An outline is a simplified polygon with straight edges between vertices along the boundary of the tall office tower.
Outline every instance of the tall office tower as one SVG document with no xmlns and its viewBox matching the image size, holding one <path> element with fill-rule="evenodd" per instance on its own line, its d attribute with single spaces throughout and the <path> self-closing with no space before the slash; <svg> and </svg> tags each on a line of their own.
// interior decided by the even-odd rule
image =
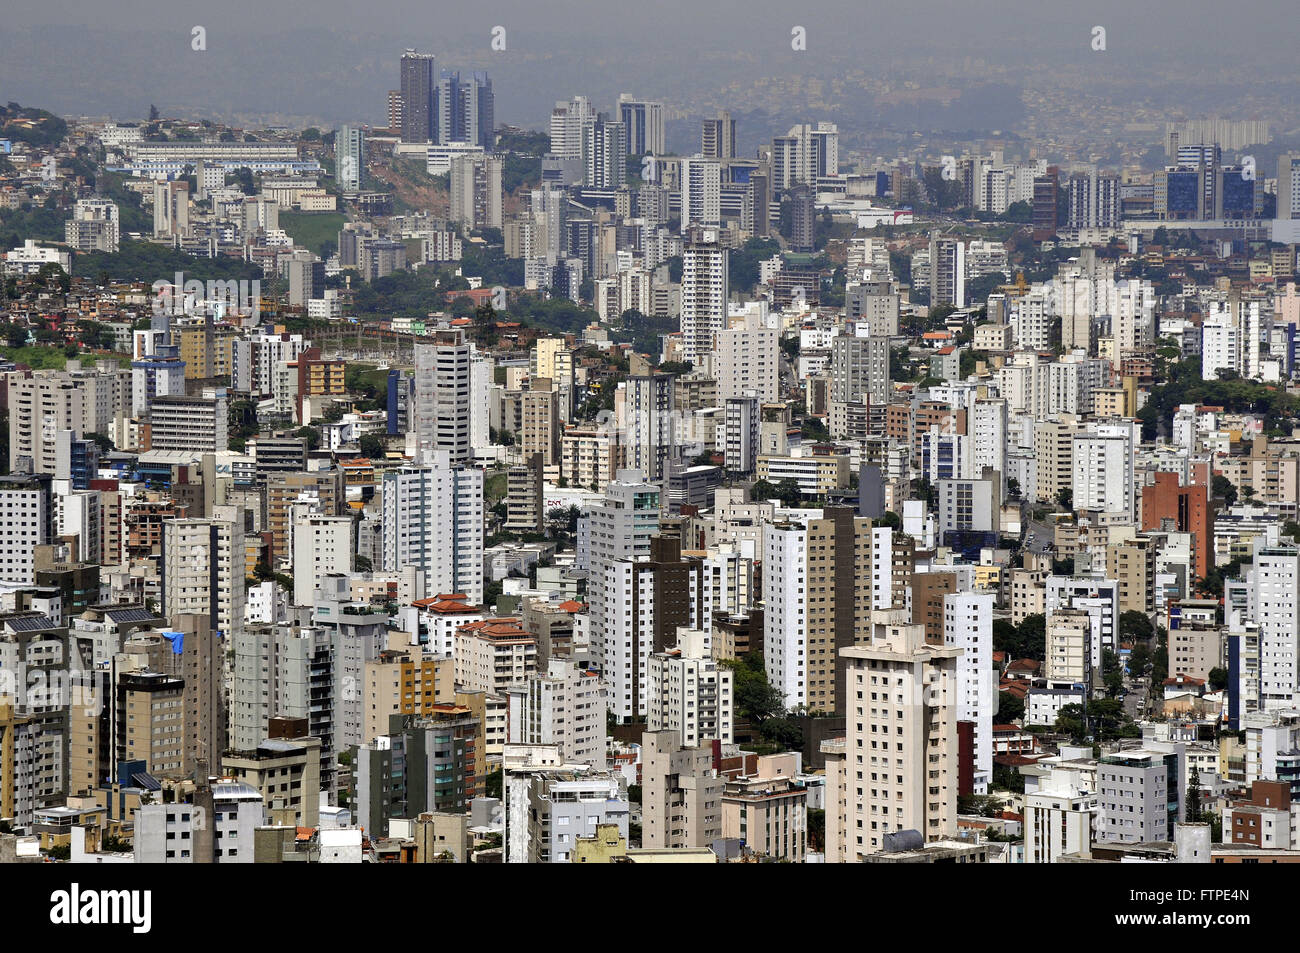
<svg viewBox="0 0 1300 953">
<path fill-rule="evenodd" d="M 233 639 L 243 631 L 245 603 L 244 594 L 247 571 L 244 514 L 242 508 L 231 507 L 229 517 L 170 519 L 163 523 L 160 583 L 163 615 L 171 619 L 183 614 L 203 617 L 212 631 L 227 639 Z"/>
<path fill-rule="evenodd" d="M 401 58 L 400 82 L 402 103 L 401 114 L 401 138 L 403 142 L 420 143 L 435 141 L 436 119 L 435 109 L 436 89 L 434 68 L 435 60 L 434 54 L 421 54 L 412 49 L 407 49 Z"/>
<path fill-rule="evenodd" d="M 189 216 L 189 190 L 188 181 L 183 179 L 170 181 L 155 180 L 153 189 L 154 209 L 154 222 L 153 231 L 154 237 L 167 237 L 171 238 L 188 237 L 190 233 Z"/>
<path fill-rule="evenodd" d="M 992 618 L 995 596 L 991 593 L 950 593 L 943 597 L 944 613 L 944 645 L 963 649 L 957 661 L 957 719 L 973 724 L 973 794 L 987 794 L 992 781 L 993 757 L 992 723 L 995 706 L 992 653 Z"/>
<path fill-rule="evenodd" d="M 1125 422 L 1118 424 L 1093 424 L 1087 431 L 1074 435 L 1072 454 L 1072 504 L 1075 510 L 1093 510 L 1105 513 L 1119 513 L 1131 520 L 1135 514 L 1134 452 L 1138 442 L 1134 432 L 1135 424 Z"/>
<path fill-rule="evenodd" d="M 481 602 L 483 589 L 483 470 L 454 464 L 445 452 L 437 452 L 425 464 L 401 468 L 384 475 L 382 506 L 383 530 L 383 569 L 390 573 L 412 566 L 426 573 L 427 591 L 438 593 L 464 593 L 472 605 Z"/>
<path fill-rule="evenodd" d="M 1154 195 L 1153 209 L 1157 218 L 1161 220 L 1204 220 L 1206 213 L 1203 181 L 1205 169 L 1171 166 L 1155 172 L 1153 177 Z"/>
<path fill-rule="evenodd" d="M 432 342 L 415 346 L 415 402 L 412 418 L 412 429 L 416 432 L 417 450 L 424 458 L 416 462 L 427 462 L 428 455 L 438 451 L 447 452 L 452 465 L 468 463 L 473 458 L 470 437 L 470 346 L 459 329 L 435 332 Z"/>
<path fill-rule="evenodd" d="M 773 179 L 774 189 L 784 191 L 798 184 L 806 184 L 815 187 L 819 178 L 838 175 L 838 129 L 834 123 L 820 122 L 815 125 L 805 124 L 793 126 L 785 136 L 774 137 L 772 145 Z"/>
<path fill-rule="evenodd" d="M 629 94 L 621 94 L 618 105 L 620 119 L 624 127 L 625 137 L 625 154 L 630 156 L 650 154 L 659 155 L 665 152 L 664 108 L 662 103 L 636 100 Z"/>
<path fill-rule="evenodd" d="M 1262 301 L 1257 298 L 1245 298 L 1233 291 L 1225 300 L 1210 301 L 1209 313 L 1202 325 L 1202 377 L 1206 380 L 1217 380 L 1220 370 L 1232 371 L 1244 379 L 1258 379 L 1261 374 L 1260 345 L 1261 337 L 1266 341 L 1271 334 L 1271 323 L 1262 312 Z"/>
<path fill-rule="evenodd" d="M 681 209 L 680 227 L 682 234 L 687 234 L 691 226 L 718 226 L 721 221 L 721 175 L 719 163 L 715 160 L 708 160 L 696 157 L 682 159 L 680 177 Z"/>
<path fill-rule="evenodd" d="M 930 307 L 946 304 L 959 308 L 966 307 L 966 285 L 965 243 L 958 237 L 941 237 L 937 231 L 932 233 L 929 246 L 930 254 Z"/>
<path fill-rule="evenodd" d="M 462 98 L 462 88 L 459 71 L 444 69 L 440 71 L 435 93 L 435 112 L 433 140 L 442 146 L 455 142 L 466 142 L 465 125 Z"/>
<path fill-rule="evenodd" d="M 922 624 L 905 623 L 905 613 L 874 612 L 867 643 L 841 649 L 847 693 L 845 738 L 822 743 L 826 758 L 826 861 L 847 864 L 886 849 L 886 836 L 908 830 L 919 832 L 926 842 L 952 837 L 956 832 L 959 760 L 958 727 L 960 696 L 957 669 L 960 647 L 927 644 Z"/>
<path fill-rule="evenodd" d="M 1034 177 L 1032 189 L 1032 215 L 1033 227 L 1032 236 L 1035 241 L 1045 241 L 1054 238 L 1060 224 L 1057 219 L 1057 199 L 1059 187 L 1059 169 L 1054 165 L 1047 169 L 1047 174 Z"/>
<path fill-rule="evenodd" d="M 1008 439 L 1008 412 L 1007 401 L 1002 398 L 977 398 L 969 408 L 968 429 L 973 438 L 973 472 L 981 473 L 987 468 L 997 471 L 1005 483 L 1006 475 L 1006 458 Z"/>
<path fill-rule="evenodd" d="M 1263 181 L 1256 176 L 1245 176 L 1242 165 L 1218 166 L 1215 171 L 1214 197 L 1216 202 L 1211 216 L 1217 220 L 1241 220 L 1257 218 L 1262 209 L 1264 194 Z"/>
<path fill-rule="evenodd" d="M 858 642 L 858 633 L 869 631 L 871 609 L 892 606 L 892 531 L 887 527 L 874 527 L 870 519 L 855 517 L 852 508 L 831 506 L 805 524 L 790 522 L 773 524 L 763 535 L 764 658 L 770 682 L 782 692 L 788 707 L 805 704 L 810 708 L 839 713 L 847 706 L 839 651 Z"/>
<path fill-rule="evenodd" d="M 1180 144 L 1176 153 L 1176 161 L 1179 168 L 1193 169 L 1197 171 L 1201 183 L 1202 195 L 1201 218 L 1211 218 L 1218 201 L 1215 188 L 1217 179 L 1217 172 L 1222 163 L 1222 149 L 1217 143 L 1202 143 L 1198 144 Z"/>
<path fill-rule="evenodd" d="M 898 322 L 900 310 L 900 295 L 892 280 L 887 277 L 856 282 L 850 282 L 846 288 L 845 305 L 846 318 L 856 326 L 857 333 L 861 334 L 865 330 L 868 337 L 890 337 L 898 335 Z"/>
<path fill-rule="evenodd" d="M 888 401 L 891 387 L 889 368 L 889 339 L 882 337 L 860 337 L 838 334 L 832 340 L 830 367 L 831 375 L 831 400 L 848 403 L 861 401 L 873 406 L 884 406 Z"/>
<path fill-rule="evenodd" d="M 617 189 L 626 184 L 627 167 L 626 130 L 624 123 L 611 121 L 605 113 L 600 113 L 598 118 L 583 127 L 582 155 L 584 170 L 584 184 L 590 188 L 607 189 Z"/>
<path fill-rule="evenodd" d="M 778 400 L 779 388 L 779 332 L 774 328 L 765 327 L 757 315 L 749 314 L 744 317 L 730 319 L 726 328 L 716 332 L 712 349 L 712 373 L 717 382 L 717 395 L 720 400 L 745 396 L 755 396 L 762 402 L 774 402 Z"/>
<path fill-rule="evenodd" d="M 646 731 L 642 736 L 643 784 L 643 846 L 653 849 L 696 848 L 708 846 L 722 835 L 722 799 L 726 782 L 714 771 L 711 747 L 684 747 L 679 731 Z"/>
<path fill-rule="evenodd" d="M 388 124 L 387 131 L 389 135 L 401 137 L 402 128 L 402 90 L 389 90 L 387 96 L 387 110 Z"/>
<path fill-rule="evenodd" d="M 622 415 L 623 430 L 626 435 L 625 459 L 628 466 L 640 472 L 648 482 L 656 483 L 667 478 L 669 461 L 673 458 L 676 440 L 673 397 L 675 377 L 669 374 L 652 373 L 647 375 L 635 375 L 628 378 L 623 390 Z"/>
<path fill-rule="evenodd" d="M 1265 711 L 1294 708 L 1300 686 L 1297 676 L 1300 654 L 1297 649 L 1297 633 L 1300 629 L 1300 551 L 1292 547 L 1268 547 L 1259 551 L 1247 577 L 1253 592 L 1259 635 L 1259 691 L 1260 707 Z"/>
<path fill-rule="evenodd" d="M 1276 208 L 1276 218 L 1286 220 L 1300 219 L 1300 154 L 1287 153 L 1280 156 L 1278 162 Z"/>
<path fill-rule="evenodd" d="M 811 253 L 815 247 L 816 210 L 814 194 L 807 186 L 800 185 L 793 188 L 786 194 L 790 209 L 791 227 L 789 242 L 791 251 L 798 253 Z"/>
<path fill-rule="evenodd" d="M 736 123 L 728 111 L 721 111 L 716 118 L 707 118 L 702 121 L 701 154 L 704 158 L 723 160 L 736 158 Z"/>
<path fill-rule="evenodd" d="M 491 151 L 495 145 L 494 116 L 494 94 L 491 81 L 486 71 L 476 71 L 464 82 L 459 71 L 444 70 L 440 74 L 436 93 L 437 116 L 435 127 L 435 140 L 441 145 L 464 143 L 481 147 L 486 151 Z"/>
<path fill-rule="evenodd" d="M 770 171 L 765 167 L 760 171 L 753 171 L 750 175 L 750 204 L 752 208 L 752 229 L 754 237 L 766 237 L 770 232 L 770 225 L 772 194 L 772 181 Z"/>
<path fill-rule="evenodd" d="M 364 137 L 361 128 L 345 125 L 339 129 L 336 138 L 336 174 L 339 187 L 346 192 L 357 192 L 364 185 L 365 162 Z"/>
<path fill-rule="evenodd" d="M 550 155 L 562 159 L 581 160 L 583 153 L 584 130 L 586 126 L 597 119 L 595 113 L 587 97 L 578 96 L 568 102 L 557 102 L 552 112 L 550 120 Z"/>
<path fill-rule="evenodd" d="M 698 228 L 688 233 L 683 259 L 680 323 L 683 347 L 683 359 L 697 366 L 703 365 L 704 356 L 712 352 L 715 333 L 725 328 L 729 297 L 728 274 L 728 251 L 719 242 L 718 229 Z"/>
<path fill-rule="evenodd" d="M 486 228 L 500 228 L 502 224 L 502 179 L 503 161 L 500 156 L 478 153 L 454 157 L 450 162 L 449 183 L 449 208 L 448 221 L 463 226 L 467 229 Z"/>
<path fill-rule="evenodd" d="M 1069 227 L 1074 230 L 1089 228 L 1117 228 L 1120 220 L 1120 181 L 1118 175 L 1094 172 L 1072 175 L 1069 181 Z"/>
<path fill-rule="evenodd" d="M 488 152 L 494 151 L 496 144 L 495 119 L 495 97 L 492 82 L 486 71 L 474 71 L 462 87 L 462 107 L 465 141 L 471 144 L 479 146 Z"/>
</svg>

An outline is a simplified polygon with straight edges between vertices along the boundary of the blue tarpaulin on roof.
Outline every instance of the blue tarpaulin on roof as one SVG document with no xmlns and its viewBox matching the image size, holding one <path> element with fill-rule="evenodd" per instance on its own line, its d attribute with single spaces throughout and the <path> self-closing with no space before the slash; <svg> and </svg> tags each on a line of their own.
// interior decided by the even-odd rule
<svg viewBox="0 0 1300 953">
<path fill-rule="evenodd" d="M 183 650 L 184 632 L 164 631 L 163 634 L 171 643 L 172 650 L 173 654 L 182 654 Z"/>
</svg>

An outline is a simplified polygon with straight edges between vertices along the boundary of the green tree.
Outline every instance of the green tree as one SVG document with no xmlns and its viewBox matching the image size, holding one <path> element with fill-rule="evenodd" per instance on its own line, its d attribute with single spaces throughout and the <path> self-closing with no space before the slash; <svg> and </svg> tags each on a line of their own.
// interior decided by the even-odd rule
<svg viewBox="0 0 1300 953">
<path fill-rule="evenodd" d="M 1152 663 L 1151 649 L 1146 641 L 1135 643 L 1129 657 L 1128 665 L 1130 674 L 1135 677 L 1145 675 L 1147 667 Z"/>
<path fill-rule="evenodd" d="M 1082 705 L 1076 703 L 1063 706 L 1059 711 L 1055 725 L 1057 731 L 1070 736 L 1072 743 L 1081 743 L 1087 736 L 1085 713 Z"/>
<path fill-rule="evenodd" d="M 1045 659 L 1045 653 L 1046 641 L 1045 636 L 1046 622 L 1044 614 L 1036 613 L 1025 617 L 1017 627 L 1017 633 L 1022 657 L 1029 658 L 1041 661 Z"/>
<path fill-rule="evenodd" d="M 1123 676 L 1118 657 L 1110 648 L 1103 648 L 1102 669 L 1103 680 L 1108 696 L 1116 697 L 1123 687 Z"/>
<path fill-rule="evenodd" d="M 1193 766 L 1186 793 L 1185 814 L 1187 823 L 1199 823 L 1202 819 L 1202 791 L 1198 768 Z"/>
<path fill-rule="evenodd" d="M 1223 499 L 1226 506 L 1230 507 L 1235 504 L 1238 494 L 1235 486 L 1227 477 L 1220 474 L 1215 474 L 1212 479 L 1212 488 L 1214 496 Z"/>
<path fill-rule="evenodd" d="M 785 716 L 783 693 L 769 682 L 761 652 L 750 652 L 738 659 L 724 660 L 725 664 L 733 670 L 733 696 L 737 713 L 743 718 L 758 726 L 770 719 Z"/>
<path fill-rule="evenodd" d="M 314 451 L 319 448 L 321 437 L 320 433 L 315 427 L 305 426 L 294 432 L 294 436 L 306 440 L 308 451 Z"/>
<path fill-rule="evenodd" d="M 1063 509 L 1068 511 L 1072 509 L 1072 487 L 1061 487 L 1056 496 L 1056 503 Z"/>
<path fill-rule="evenodd" d="M 775 487 L 775 494 L 786 508 L 797 508 L 802 502 L 803 496 L 797 481 L 792 478 L 786 478 L 779 481 Z"/>
<path fill-rule="evenodd" d="M 999 702 L 997 716 L 999 723 L 1008 723 L 1023 718 L 1025 710 L 1024 701 L 1010 692 L 1002 691 L 999 694 Z"/>
<path fill-rule="evenodd" d="M 485 793 L 487 797 L 500 799 L 502 797 L 503 783 L 503 769 L 499 767 L 487 775 L 485 779 Z"/>
<path fill-rule="evenodd" d="M 1216 667 L 1211 669 L 1208 675 L 1208 682 L 1209 686 L 1212 691 L 1221 691 L 1228 688 L 1229 684 L 1229 673 L 1227 669 Z"/>
<path fill-rule="evenodd" d="M 1120 615 L 1119 622 L 1120 635 L 1122 640 L 1135 641 L 1139 640 L 1144 641 L 1149 640 L 1154 634 L 1154 628 L 1150 618 L 1145 613 L 1135 610 L 1127 610 Z"/>
<path fill-rule="evenodd" d="M 358 439 L 359 449 L 362 455 L 368 458 L 373 459 L 383 457 L 386 451 L 386 445 L 383 439 L 377 436 L 370 434 L 365 434 Z"/>
</svg>

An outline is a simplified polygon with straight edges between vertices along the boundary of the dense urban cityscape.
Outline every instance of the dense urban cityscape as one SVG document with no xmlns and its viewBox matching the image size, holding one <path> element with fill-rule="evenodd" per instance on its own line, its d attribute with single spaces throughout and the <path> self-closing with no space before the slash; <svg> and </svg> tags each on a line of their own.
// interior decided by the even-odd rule
<svg viewBox="0 0 1300 953">
<path fill-rule="evenodd" d="M 527 95 L 555 101 L 547 115 L 511 98 L 491 57 L 511 53 L 506 26 L 483 28 L 483 49 L 392 48 L 370 106 L 346 121 L 262 121 L 230 109 L 169 106 L 165 86 L 131 113 L 89 115 L 34 100 L 0 106 L 0 863 L 117 864 L 1206 864 L 1300 863 L 1300 114 L 1269 96 L 1201 113 L 1152 99 L 1079 117 L 1057 96 L 1062 84 L 1025 89 L 1005 128 L 948 120 L 966 93 L 949 72 L 931 85 L 846 73 L 840 88 L 816 79 L 732 87 L 727 95 L 560 88 L 534 63 Z M 1193 907 L 1189 882 L 1149 880 L 1122 900 Z M 53 902 L 55 923 L 108 923 L 73 885 Z M 872 95 L 873 116 L 920 108 L 936 118 L 913 133 L 896 119 L 864 120 L 868 108 L 805 104 Z M 799 55 L 815 39 L 804 27 L 776 25 L 777 43 Z M 1107 29 L 1077 31 L 1081 50 L 1108 56 Z M 210 56 L 202 25 L 176 41 Z M 265 115 L 295 116 L 282 96 Z"/>
</svg>

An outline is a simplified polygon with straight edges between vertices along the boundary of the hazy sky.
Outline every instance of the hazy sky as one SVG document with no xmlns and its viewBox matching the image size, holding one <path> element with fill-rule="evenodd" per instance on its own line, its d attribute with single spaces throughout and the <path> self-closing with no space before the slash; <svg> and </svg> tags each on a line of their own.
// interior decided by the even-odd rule
<svg viewBox="0 0 1300 953">
<path fill-rule="evenodd" d="M 1089 0 L 1074 3 L 1057 0 L 909 0 L 810 0 L 796 4 L 764 0 L 481 0 L 449 4 L 419 0 L 318 0 L 302 4 L 271 0 L 119 0 L 43 0 L 6 9 L 0 37 L 0 97 L 70 113 L 142 116 L 153 101 L 171 115 L 278 115 L 381 122 L 385 91 L 396 84 L 397 58 L 405 45 L 439 54 L 440 66 L 489 69 L 497 86 L 498 120 L 540 127 L 549 103 L 581 91 L 606 109 L 621 90 L 686 105 L 690 96 L 724 95 L 743 111 L 747 85 L 761 78 L 789 79 L 855 70 L 925 74 L 967 64 L 971 83 L 1059 61 L 1095 69 L 1097 82 L 1113 87 L 1131 77 L 1135 95 L 1161 78 L 1161 63 L 1195 74 L 1198 64 L 1205 66 L 1206 82 L 1263 83 L 1282 70 L 1294 76 L 1295 0 Z M 1100 57 L 1089 47 L 1093 25 L 1106 26 L 1108 50 Z M 796 24 L 807 28 L 808 52 L 790 50 L 790 28 Z M 190 50 L 190 30 L 197 24 L 207 28 L 207 51 Z M 507 51 L 490 50 L 491 29 L 506 27 Z"/>
</svg>

